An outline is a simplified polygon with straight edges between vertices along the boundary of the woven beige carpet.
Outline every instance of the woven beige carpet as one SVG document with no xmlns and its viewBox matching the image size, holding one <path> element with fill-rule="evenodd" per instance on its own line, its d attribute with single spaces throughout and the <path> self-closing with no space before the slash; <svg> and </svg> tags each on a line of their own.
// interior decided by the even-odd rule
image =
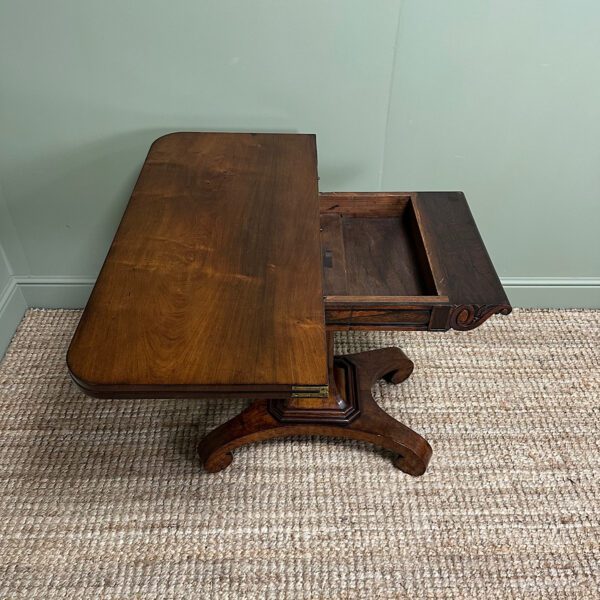
<svg viewBox="0 0 600 600">
<path fill-rule="evenodd" d="M 190 400 L 94 400 L 83 395 L 70 381 L 63 360 L 79 311 L 28 311 L 0 367 L 0 598 L 468 598 L 599 598 L 600 583 L 600 311 L 517 311 L 507 318 L 495 317 L 473 333 L 376 333 L 339 335 L 340 352 L 353 352 L 394 344 L 402 346 L 418 365 L 412 377 L 399 387 L 380 382 L 374 393 L 384 408 L 427 437 L 435 451 L 427 474 L 414 479 L 393 468 L 388 455 L 364 444 L 305 438 L 265 443 L 238 450 L 231 468 L 212 476 L 201 471 L 194 453 L 197 438 L 239 411 L 246 403 Z"/>
</svg>

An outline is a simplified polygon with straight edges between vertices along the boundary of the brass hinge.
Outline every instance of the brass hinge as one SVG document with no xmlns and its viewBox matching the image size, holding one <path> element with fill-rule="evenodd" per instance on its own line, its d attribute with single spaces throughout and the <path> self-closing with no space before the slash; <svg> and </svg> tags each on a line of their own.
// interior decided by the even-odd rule
<svg viewBox="0 0 600 600">
<path fill-rule="evenodd" d="M 327 385 L 323 386 L 305 385 L 293 385 L 291 397 L 294 398 L 306 397 L 323 398 L 327 398 L 329 394 L 329 390 Z"/>
</svg>

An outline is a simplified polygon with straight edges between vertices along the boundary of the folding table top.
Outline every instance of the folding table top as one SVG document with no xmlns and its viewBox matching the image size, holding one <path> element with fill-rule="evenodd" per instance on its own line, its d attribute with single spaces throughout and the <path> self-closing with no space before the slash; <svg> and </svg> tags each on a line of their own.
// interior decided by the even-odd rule
<svg viewBox="0 0 600 600">
<path fill-rule="evenodd" d="M 72 377 L 89 394 L 102 397 L 241 396 L 289 397 L 300 390 L 309 395 L 326 395 L 327 363 L 319 233 L 319 206 L 315 139 L 313 135 L 273 134 L 177 133 L 158 138 L 151 148 L 68 352 L 67 361 Z"/>
</svg>

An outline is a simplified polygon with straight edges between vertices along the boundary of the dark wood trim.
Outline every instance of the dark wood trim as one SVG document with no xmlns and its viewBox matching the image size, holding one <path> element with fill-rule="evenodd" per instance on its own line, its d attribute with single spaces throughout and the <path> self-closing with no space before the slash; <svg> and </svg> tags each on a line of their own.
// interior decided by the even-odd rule
<svg viewBox="0 0 600 600">
<path fill-rule="evenodd" d="M 454 307 L 450 316 L 450 325 L 454 330 L 464 331 L 473 329 L 479 326 L 494 314 L 499 314 L 508 315 L 512 311 L 512 307 L 508 303 L 496 305 L 473 305 L 465 304 Z"/>
<path fill-rule="evenodd" d="M 320 192 L 320 198 L 321 214 L 342 214 L 349 217 L 396 217 L 400 215 L 414 194 L 408 193 L 384 192 Z"/>
<path fill-rule="evenodd" d="M 361 305 L 359 306 L 375 306 L 416 308 L 421 309 L 423 305 L 436 304 L 448 304 L 450 299 L 446 296 L 375 296 L 360 296 L 328 295 L 324 297 L 326 308 L 332 306 L 340 307 Z"/>
<path fill-rule="evenodd" d="M 448 296 L 451 305 L 495 306 L 508 307 L 510 303 L 503 288 L 484 244 L 463 192 L 418 192 L 412 202 L 415 215 L 437 288 L 439 293 Z"/>
</svg>

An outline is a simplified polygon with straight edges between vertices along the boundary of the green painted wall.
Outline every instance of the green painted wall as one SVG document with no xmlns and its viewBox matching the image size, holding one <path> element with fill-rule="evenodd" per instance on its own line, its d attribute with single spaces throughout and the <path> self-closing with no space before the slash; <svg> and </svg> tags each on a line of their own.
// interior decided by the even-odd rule
<svg viewBox="0 0 600 600">
<path fill-rule="evenodd" d="M 555 0 L 419 2 L 403 1 L 385 150 L 383 188 L 459 188 L 465 192 L 499 273 L 507 277 L 600 277 L 600 3 L 596 0 L 561 2 Z"/>
<path fill-rule="evenodd" d="M 318 132 L 321 173 L 325 187 L 376 188 L 379 182 L 389 88 L 399 4 L 393 0 L 378 2 L 377 11 L 366 3 L 337 0 L 202 2 L 175 0 L 171 2 L 106 0 L 98 2 L 32 0 L 5 5 L 0 16 L 1 130 L 0 173 L 9 206 L 33 275 L 93 276 L 97 272 L 150 142 L 165 132 L 184 129 L 297 131 Z"/>
<path fill-rule="evenodd" d="M 99 2 L 27 0 L 0 4 L 0 180 L 9 225 L 0 223 L 0 236 L 22 292 L 29 305 L 81 305 L 101 264 L 148 147 L 157 136 L 172 130 L 246 130 L 315 132 L 317 136 L 322 190 L 464 189 L 491 254 L 514 302 L 521 305 L 600 306 L 600 68 L 600 4 L 591 0 L 558 1 L 402 0 L 353 1 L 347 0 L 212 0 L 208 1 L 106 0 Z"/>
</svg>

